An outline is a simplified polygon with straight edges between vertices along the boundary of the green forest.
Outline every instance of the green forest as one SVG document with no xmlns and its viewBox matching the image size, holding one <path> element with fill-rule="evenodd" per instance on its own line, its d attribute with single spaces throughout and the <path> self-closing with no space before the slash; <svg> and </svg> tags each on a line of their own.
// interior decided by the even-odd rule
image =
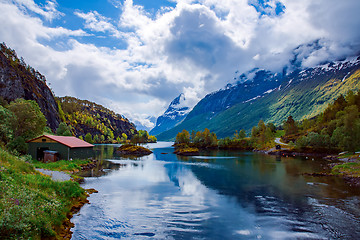
<svg viewBox="0 0 360 240">
<path fill-rule="evenodd" d="M 326 108 L 324 112 L 313 118 L 304 120 L 299 122 L 294 122 L 287 120 L 285 126 L 285 136 L 282 137 L 284 141 L 289 143 L 297 149 L 301 151 L 311 150 L 316 151 L 327 151 L 331 150 L 335 151 L 347 151 L 354 152 L 360 150 L 360 93 L 355 93 L 350 90 L 346 96 L 341 95 L 331 104 Z"/>
<path fill-rule="evenodd" d="M 57 135 L 71 136 L 72 135 L 76 136 L 90 143 L 112 143 L 141 142 L 145 143 L 150 142 L 156 142 L 156 138 L 154 136 L 150 136 L 147 132 L 143 130 L 137 131 L 134 125 L 129 122 L 129 120 L 118 114 L 96 103 L 67 96 L 68 97 L 56 98 L 58 103 L 60 119 L 62 120 L 57 131 L 56 130 Z"/>
</svg>

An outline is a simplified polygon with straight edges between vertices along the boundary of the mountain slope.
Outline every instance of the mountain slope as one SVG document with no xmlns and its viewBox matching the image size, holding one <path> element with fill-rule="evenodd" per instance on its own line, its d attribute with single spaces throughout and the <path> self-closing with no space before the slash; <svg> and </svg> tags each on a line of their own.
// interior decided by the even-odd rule
<svg viewBox="0 0 360 240">
<path fill-rule="evenodd" d="M 190 111 L 191 109 L 186 105 L 186 101 L 185 97 L 183 93 L 180 94 L 180 95 L 173 100 L 170 104 L 168 108 L 164 113 L 164 114 L 158 117 L 156 121 L 156 125 L 155 126 L 150 132 L 151 135 L 157 135 L 163 132 L 172 128 L 183 121 Z"/>
<path fill-rule="evenodd" d="M 0 97 L 9 102 L 13 101 L 18 98 L 23 98 L 26 100 L 35 100 L 38 104 L 47 120 L 48 125 L 54 132 L 60 123 L 58 110 L 58 106 L 55 100 L 52 92 L 46 84 L 46 80 L 45 77 L 25 63 L 23 59 L 18 59 L 15 51 L 9 48 L 3 43 L 0 46 L 1 49 L 0 54 Z"/>
<path fill-rule="evenodd" d="M 111 142 L 118 137 L 121 138 L 123 133 L 125 133 L 129 140 L 137 131 L 135 125 L 123 116 L 112 111 L 98 104 L 86 100 L 82 100 L 72 97 L 62 97 L 58 98 L 61 108 L 60 113 L 67 124 L 72 127 L 72 132 L 78 137 L 82 136 L 84 138 L 87 133 L 90 133 L 93 137 L 97 136 L 98 140 L 97 142 Z M 104 140 L 101 139 L 103 135 Z"/>
<path fill-rule="evenodd" d="M 350 90 L 356 91 L 360 89 L 359 76 L 360 78 L 360 58 L 354 58 L 343 61 L 335 62 L 316 67 L 294 72 L 283 77 L 279 82 L 282 82 L 280 86 L 270 92 L 270 90 L 246 100 L 236 100 L 239 102 L 222 111 L 216 112 L 206 112 L 206 106 L 222 104 L 221 109 L 227 108 L 222 102 L 226 102 L 226 98 L 222 97 L 224 90 L 213 93 L 202 99 L 199 103 L 183 122 L 179 125 L 157 136 L 158 139 L 163 140 L 174 139 L 177 133 L 185 129 L 198 131 L 207 128 L 214 132 L 220 137 L 230 136 L 237 130 L 244 129 L 248 131 L 261 119 L 267 122 L 272 122 L 275 124 L 279 124 L 291 114 L 296 120 L 313 117 L 323 111 L 327 105 L 341 94 L 345 94 Z M 238 89 L 240 97 L 246 82 L 234 87 Z M 227 98 L 233 97 L 233 94 L 229 94 Z M 256 84 L 254 92 L 258 92 L 256 89 Z"/>
<path fill-rule="evenodd" d="M 282 78 L 282 74 L 274 74 L 269 71 L 255 69 L 245 74 L 243 74 L 237 79 L 241 82 L 234 86 L 228 84 L 225 89 L 220 89 L 220 90 L 207 95 L 206 97 L 199 102 L 189 114 L 189 118 L 201 114 L 205 114 L 208 120 L 219 113 L 228 109 L 234 105 L 238 103 L 259 97 L 262 93 L 269 93 L 276 88 L 280 86 Z"/>
</svg>

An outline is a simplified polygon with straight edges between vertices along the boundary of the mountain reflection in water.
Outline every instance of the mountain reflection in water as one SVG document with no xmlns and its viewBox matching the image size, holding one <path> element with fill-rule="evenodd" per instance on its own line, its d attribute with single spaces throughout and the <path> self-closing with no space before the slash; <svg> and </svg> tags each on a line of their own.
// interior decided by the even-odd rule
<svg viewBox="0 0 360 240">
<path fill-rule="evenodd" d="M 120 158 L 114 154 L 114 146 L 97 146 L 99 158 L 104 159 L 105 174 L 86 178 L 83 188 L 96 188 L 100 193 L 90 195 L 90 204 L 86 205 L 71 219 L 75 224 L 73 239 L 257 239 L 327 239 L 331 238 L 352 239 L 360 239 L 359 205 L 360 199 L 359 190 L 346 186 L 341 178 L 303 176 L 302 173 L 308 173 L 322 170 L 326 163 L 321 160 L 314 161 L 297 158 L 282 158 L 249 152 L 229 151 L 218 151 L 202 153 L 200 157 L 179 157 L 173 154 L 173 149 L 169 143 L 148 144 L 154 153 L 150 155 L 135 159 Z"/>
</svg>

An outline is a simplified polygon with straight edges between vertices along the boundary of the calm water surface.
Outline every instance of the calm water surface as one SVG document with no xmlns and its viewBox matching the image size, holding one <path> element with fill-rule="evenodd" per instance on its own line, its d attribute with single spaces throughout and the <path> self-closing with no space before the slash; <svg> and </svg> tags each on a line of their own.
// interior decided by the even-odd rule
<svg viewBox="0 0 360 240">
<path fill-rule="evenodd" d="M 90 173 L 82 187 L 87 188 L 96 188 L 100 193 L 90 195 L 90 204 L 85 205 L 72 219 L 75 224 L 73 239 L 223 239 L 360 239 L 360 194 L 359 189 L 348 187 L 341 178 L 305 176 L 301 174 L 322 170 L 327 163 L 322 160 L 295 158 L 282 158 L 249 152 L 227 151 L 208 152 L 195 157 L 178 157 L 172 153 L 171 143 L 148 144 L 154 153 L 145 157 L 134 159 L 126 159 L 118 157 L 113 153 L 114 146 L 97 146 L 100 157 L 107 160 L 104 165 L 108 168 L 102 175 L 95 172 Z"/>
</svg>

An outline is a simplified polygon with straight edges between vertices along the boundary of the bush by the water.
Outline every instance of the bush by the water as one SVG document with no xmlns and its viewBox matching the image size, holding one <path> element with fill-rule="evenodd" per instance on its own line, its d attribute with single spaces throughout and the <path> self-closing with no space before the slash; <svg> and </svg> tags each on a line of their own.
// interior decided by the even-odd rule
<svg viewBox="0 0 360 240">
<path fill-rule="evenodd" d="M 199 149 L 195 147 L 191 147 L 184 143 L 177 143 L 179 144 L 175 144 L 175 149 L 174 153 L 179 155 L 188 156 L 197 155 L 199 153 Z"/>
<path fill-rule="evenodd" d="M 144 147 L 135 145 L 127 144 L 125 144 L 121 146 L 115 151 L 119 154 L 122 155 L 126 155 L 141 156 L 148 155 L 152 153 L 152 151 Z"/>
</svg>

